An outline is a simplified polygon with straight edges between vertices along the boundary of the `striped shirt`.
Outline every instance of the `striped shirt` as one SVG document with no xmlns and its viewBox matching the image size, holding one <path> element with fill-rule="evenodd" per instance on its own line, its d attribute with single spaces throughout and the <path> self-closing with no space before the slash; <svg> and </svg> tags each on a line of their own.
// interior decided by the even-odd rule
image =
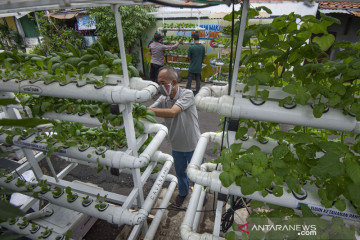
<svg viewBox="0 0 360 240">
<path fill-rule="evenodd" d="M 150 44 L 151 53 L 152 56 L 151 63 L 155 64 L 160 65 L 162 66 L 164 62 L 164 52 L 167 50 L 172 50 L 178 47 L 179 45 L 179 43 L 172 45 L 165 45 L 158 42 L 154 42 Z"/>
</svg>

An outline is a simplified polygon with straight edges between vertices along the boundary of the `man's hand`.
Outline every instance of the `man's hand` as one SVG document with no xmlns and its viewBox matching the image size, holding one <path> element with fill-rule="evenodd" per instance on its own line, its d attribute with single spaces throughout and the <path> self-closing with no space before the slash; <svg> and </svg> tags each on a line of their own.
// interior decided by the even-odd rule
<svg viewBox="0 0 360 240">
<path fill-rule="evenodd" d="M 164 109 L 162 108 L 153 108 L 147 107 L 147 110 L 150 110 L 154 112 L 157 117 L 171 118 L 175 118 L 177 114 L 178 114 L 183 110 L 177 105 L 175 103 L 171 109 L 169 108 Z"/>
</svg>

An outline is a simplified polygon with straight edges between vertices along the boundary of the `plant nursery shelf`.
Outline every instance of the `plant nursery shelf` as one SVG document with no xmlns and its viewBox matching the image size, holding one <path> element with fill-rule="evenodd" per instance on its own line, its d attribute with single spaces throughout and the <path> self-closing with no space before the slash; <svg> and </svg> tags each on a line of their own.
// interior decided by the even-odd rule
<svg viewBox="0 0 360 240">
<path fill-rule="evenodd" d="M 197 28 L 168 28 L 160 27 L 159 26 L 158 31 L 205 31 L 205 28 L 195 27 Z"/>
</svg>

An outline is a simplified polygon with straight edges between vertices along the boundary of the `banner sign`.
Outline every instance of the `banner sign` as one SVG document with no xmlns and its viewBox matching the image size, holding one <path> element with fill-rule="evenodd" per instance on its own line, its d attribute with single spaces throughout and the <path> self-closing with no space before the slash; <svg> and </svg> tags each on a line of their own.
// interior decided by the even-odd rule
<svg viewBox="0 0 360 240">
<path fill-rule="evenodd" d="M 218 35 L 221 31 L 226 25 L 212 24 L 204 24 L 200 25 L 201 28 L 205 28 L 205 30 L 203 31 L 199 31 L 200 39 L 207 40 L 215 39 L 218 38 Z M 191 34 L 195 31 L 189 32 L 191 31 L 177 31 L 176 35 L 179 36 L 191 36 Z"/>
<path fill-rule="evenodd" d="M 93 20 L 92 22 L 92 18 L 88 15 L 85 15 L 77 17 L 76 16 L 78 25 L 78 30 L 91 30 L 96 29 L 94 22 Z"/>
</svg>

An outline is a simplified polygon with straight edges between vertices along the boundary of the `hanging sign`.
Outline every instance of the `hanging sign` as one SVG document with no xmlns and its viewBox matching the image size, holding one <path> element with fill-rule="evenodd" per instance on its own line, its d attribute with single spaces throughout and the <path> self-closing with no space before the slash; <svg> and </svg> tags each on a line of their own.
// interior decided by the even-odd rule
<svg viewBox="0 0 360 240">
<path fill-rule="evenodd" d="M 199 28 L 205 28 L 205 30 L 199 31 L 200 39 L 207 40 L 215 39 L 218 38 L 218 35 L 221 31 L 226 25 L 212 24 L 203 24 L 199 26 L 201 27 Z M 196 31 L 177 31 L 176 34 L 178 36 L 192 36 L 190 35 Z"/>
<path fill-rule="evenodd" d="M 95 23 L 92 18 L 88 15 L 84 15 L 82 16 L 76 17 L 77 19 L 78 26 L 78 30 L 91 30 L 96 29 L 95 24 Z"/>
</svg>

